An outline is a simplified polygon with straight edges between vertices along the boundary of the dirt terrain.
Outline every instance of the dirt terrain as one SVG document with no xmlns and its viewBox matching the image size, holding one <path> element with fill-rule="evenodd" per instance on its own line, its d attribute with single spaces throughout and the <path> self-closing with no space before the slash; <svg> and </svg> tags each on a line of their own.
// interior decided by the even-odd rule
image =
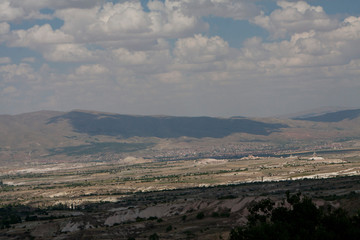
<svg viewBox="0 0 360 240">
<path fill-rule="evenodd" d="M 146 239 L 159 237 L 163 239 L 227 239 L 232 228 L 245 223 L 248 212 L 247 208 L 256 201 L 269 197 L 279 204 L 284 199 L 286 191 L 293 193 L 300 191 L 305 195 L 312 197 L 319 208 L 343 208 L 355 215 L 360 207 L 360 110 L 327 114 L 315 118 L 294 120 L 288 119 L 251 119 L 236 117 L 227 119 L 199 117 L 134 116 L 81 111 L 74 111 L 66 113 L 46 111 L 12 116 L 0 115 L 0 239 Z"/>
<path fill-rule="evenodd" d="M 187 188 L 192 187 L 206 187 L 241 183 L 292 180 L 308 178 L 318 179 L 342 176 L 360 175 L 360 161 L 359 152 L 355 150 L 339 151 L 313 157 L 313 154 L 291 155 L 287 157 L 258 157 L 250 156 L 239 159 L 209 159 L 166 161 L 153 161 L 136 158 L 131 159 L 133 164 L 129 164 L 129 158 L 109 163 L 50 164 L 19 168 L 2 169 L 0 177 L 3 185 L 0 194 L 2 204 L 14 203 L 34 206 L 45 205 L 49 206 L 60 203 L 78 205 L 83 203 L 92 202 L 108 201 L 115 202 L 124 195 L 133 193 Z"/>
<path fill-rule="evenodd" d="M 246 222 L 247 208 L 252 202 L 268 197 L 278 202 L 284 199 L 286 190 L 295 193 L 299 191 L 308 196 L 312 197 L 319 207 L 332 206 L 345 208 L 353 214 L 360 209 L 360 155 L 358 150 L 350 150 L 319 154 L 302 153 L 279 158 L 250 156 L 239 159 L 208 159 L 169 161 L 164 162 L 135 159 L 136 164 L 129 164 L 129 160 L 106 163 L 51 164 L 2 169 L 0 198 L 3 209 L 9 209 L 20 215 L 21 222 L 15 223 L 0 231 L 0 239 L 132 239 L 147 239 L 154 233 L 162 239 L 227 239 L 231 228 Z"/>
<path fill-rule="evenodd" d="M 226 239 L 232 227 L 246 223 L 247 208 L 251 203 L 269 197 L 278 202 L 285 198 L 285 192 L 289 191 L 293 193 L 300 191 L 304 194 L 313 198 L 317 206 L 327 208 L 327 206 L 337 207 L 341 206 L 353 213 L 360 208 L 360 176 L 352 177 L 342 177 L 327 179 L 313 179 L 290 181 L 249 183 L 212 187 L 201 187 L 173 190 L 130 194 L 125 197 L 118 198 L 117 202 L 109 203 L 84 204 L 73 209 L 72 207 L 64 209 L 49 208 L 40 214 L 33 212 L 30 216 L 37 216 L 37 218 L 12 225 L 9 229 L 0 230 L 0 239 L 127 239 L 146 239 L 155 233 L 162 239 Z"/>
</svg>

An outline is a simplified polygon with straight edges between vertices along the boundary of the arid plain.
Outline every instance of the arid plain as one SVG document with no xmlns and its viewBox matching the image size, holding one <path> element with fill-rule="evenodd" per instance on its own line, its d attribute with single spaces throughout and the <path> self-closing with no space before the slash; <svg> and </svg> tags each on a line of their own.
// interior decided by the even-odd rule
<svg viewBox="0 0 360 240">
<path fill-rule="evenodd" d="M 357 115 L 328 121 L 272 119 L 247 119 L 238 117 L 229 119 L 153 117 L 115 115 L 80 111 L 67 113 L 51 112 L 32 113 L 19 116 L 1 116 L 2 129 L 1 146 L 0 192 L 2 219 L 1 239 L 148 239 L 155 234 L 162 239 L 226 239 L 232 228 L 245 223 L 248 212 L 247 208 L 254 202 L 268 197 L 279 203 L 283 200 L 287 191 L 293 193 L 300 192 L 313 198 L 318 207 L 342 207 L 354 215 L 360 207 L 360 135 L 358 111 L 349 112 Z M 228 133 L 229 127 L 238 131 Z M 127 132 L 118 126 L 126 125 Z"/>
</svg>

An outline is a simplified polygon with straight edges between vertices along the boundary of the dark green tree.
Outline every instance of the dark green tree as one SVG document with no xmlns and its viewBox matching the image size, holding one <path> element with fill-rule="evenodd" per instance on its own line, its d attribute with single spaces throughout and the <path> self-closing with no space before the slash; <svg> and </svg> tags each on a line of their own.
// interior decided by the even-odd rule
<svg viewBox="0 0 360 240">
<path fill-rule="evenodd" d="M 159 236 L 155 233 L 149 236 L 149 240 L 159 240 Z"/>
<path fill-rule="evenodd" d="M 300 240 L 304 239 L 313 240 L 332 240 L 349 239 L 351 240 L 360 239 L 360 214 L 350 217 L 347 212 L 342 209 L 330 210 L 327 212 L 317 208 L 310 198 L 303 196 L 299 193 L 292 195 L 288 193 L 286 199 L 280 207 L 274 207 L 275 203 L 270 199 L 264 199 L 251 205 L 249 209 L 248 223 L 244 226 L 240 226 L 232 229 L 229 240 L 255 240 L 259 239 L 266 240 Z"/>
</svg>

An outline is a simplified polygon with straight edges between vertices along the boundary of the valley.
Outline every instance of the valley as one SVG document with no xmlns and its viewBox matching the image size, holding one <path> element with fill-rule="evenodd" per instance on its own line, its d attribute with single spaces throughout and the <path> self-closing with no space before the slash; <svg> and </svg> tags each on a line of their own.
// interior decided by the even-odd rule
<svg viewBox="0 0 360 240">
<path fill-rule="evenodd" d="M 360 161 L 358 151 L 343 155 L 343 159 L 330 157 L 315 160 L 292 158 L 260 158 L 250 157 L 246 159 L 228 160 L 205 159 L 194 161 L 164 162 L 155 162 L 131 165 L 109 164 L 66 166 L 57 166 L 9 172 L 1 176 L 2 180 L 1 190 L 2 208 L 19 218 L 0 231 L 0 239 L 78 239 L 146 239 L 155 234 L 162 239 L 227 239 L 232 228 L 246 223 L 247 209 L 255 202 L 268 197 L 279 203 L 284 199 L 287 191 L 293 194 L 299 192 L 312 198 L 318 207 L 326 209 L 330 207 L 336 208 L 340 206 L 355 215 L 360 207 Z"/>
<path fill-rule="evenodd" d="M 0 140 L 0 209 L 2 213 L 0 239 L 148 239 L 155 236 L 165 239 L 227 239 L 232 228 L 245 223 L 249 208 L 255 202 L 268 197 L 279 204 L 284 198 L 287 191 L 293 194 L 300 192 L 312 198 L 318 207 L 344 208 L 353 216 L 360 207 L 360 140 L 359 117 L 351 115 L 359 112 L 345 112 L 345 119 L 337 114 L 329 116 L 332 122 L 320 117 L 314 120 L 270 119 L 247 119 L 238 117 L 226 119 L 204 118 L 182 118 L 158 116 L 131 116 L 103 113 L 78 111 L 67 113 L 45 111 L 13 116 L 0 116 L 1 135 Z"/>
</svg>

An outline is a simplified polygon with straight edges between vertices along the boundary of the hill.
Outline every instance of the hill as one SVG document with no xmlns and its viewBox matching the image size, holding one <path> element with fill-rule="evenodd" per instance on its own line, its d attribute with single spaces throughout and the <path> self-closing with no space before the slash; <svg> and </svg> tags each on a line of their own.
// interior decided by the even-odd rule
<svg viewBox="0 0 360 240">
<path fill-rule="evenodd" d="M 355 109 L 351 110 L 345 110 L 333 112 L 326 113 L 316 116 L 305 116 L 293 118 L 295 120 L 301 120 L 319 122 L 339 122 L 345 120 L 345 119 L 352 120 L 360 117 L 360 109 Z"/>
<path fill-rule="evenodd" d="M 154 116 L 140 116 L 113 114 L 97 113 L 93 113 L 78 111 L 72 111 L 49 119 L 48 124 L 56 123 L 63 119 L 68 120 L 76 132 L 83 133 L 94 136 L 99 135 L 119 136 L 125 138 L 136 137 L 180 138 L 184 136 L 188 137 L 199 138 L 209 137 L 216 138 L 222 138 L 235 133 L 245 133 L 259 135 L 267 135 L 282 128 L 287 128 L 286 124 L 267 123 L 244 118 L 223 118 L 201 117 L 180 117 L 162 116 L 158 117 Z"/>
<path fill-rule="evenodd" d="M 68 112 L 43 111 L 14 115 L 0 115 L 0 163 L 4 166 L 11 164 L 20 165 L 24 163 L 29 164 L 63 162 L 108 162 L 131 157 L 163 161 L 185 159 L 213 158 L 220 159 L 239 158 L 250 155 L 266 156 L 291 152 L 314 151 L 337 148 L 357 148 L 360 137 L 359 118 L 359 110 L 350 110 L 317 116 L 321 119 L 329 117 L 334 120 L 327 122 L 312 122 L 313 118 L 300 119 L 305 121 L 300 121 L 288 119 L 254 119 L 242 117 L 221 118 L 207 117 L 142 116 L 75 110 Z M 339 119 L 349 119 L 346 121 L 335 122 Z M 339 118 L 330 117 L 334 114 Z"/>
</svg>

